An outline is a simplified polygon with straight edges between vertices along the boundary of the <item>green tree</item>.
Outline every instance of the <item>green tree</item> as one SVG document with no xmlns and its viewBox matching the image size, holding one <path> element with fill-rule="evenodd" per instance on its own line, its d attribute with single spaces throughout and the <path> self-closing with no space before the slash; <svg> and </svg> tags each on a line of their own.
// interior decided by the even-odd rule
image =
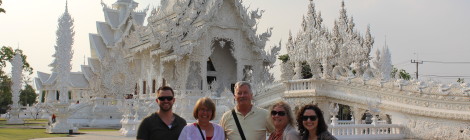
<svg viewBox="0 0 470 140">
<path fill-rule="evenodd" d="M 0 85 L 0 114 L 2 114 L 6 113 L 6 112 L 8 105 L 12 104 L 11 83 L 11 79 L 7 75 L 1 74 L 0 77 L 1 78 Z M 0 68 L 0 72 L 4 72 L 1 70 Z"/>
<path fill-rule="evenodd" d="M 34 89 L 33 88 L 30 84 L 26 84 L 24 89 L 21 90 L 20 95 L 20 101 L 18 102 L 24 106 L 26 106 L 26 104 L 32 105 L 37 101 L 35 100 L 37 96 Z"/>
<path fill-rule="evenodd" d="M 286 63 L 289 59 L 289 55 L 287 54 L 283 54 L 285 55 L 281 55 L 277 58 L 280 60 L 284 63 Z"/>
<path fill-rule="evenodd" d="M 307 79 L 312 78 L 313 74 L 311 73 L 311 69 L 309 64 L 307 62 L 303 62 L 301 63 L 302 67 L 302 77 L 303 79 Z"/>
<path fill-rule="evenodd" d="M 457 82 L 460 83 L 465 83 L 464 78 L 458 78 Z"/>
<path fill-rule="evenodd" d="M 30 76 L 33 72 L 33 69 L 27 61 L 26 62 L 27 57 L 28 56 L 24 55 L 22 50 L 20 49 L 14 49 L 11 47 L 7 46 L 3 46 L 0 50 L 0 69 L 3 75 L 5 73 L 3 70 L 4 66 L 5 68 L 8 62 L 9 63 L 17 53 L 21 54 L 21 55 L 23 59 L 23 71 L 28 73 Z"/>
<path fill-rule="evenodd" d="M 24 55 L 22 50 L 18 49 L 14 49 L 10 47 L 6 46 L 3 46 L 0 50 L 0 114 L 5 112 L 9 104 L 12 104 L 11 97 L 12 99 L 11 90 L 11 86 L 12 82 L 11 81 L 11 76 L 7 75 L 4 69 L 11 60 L 12 60 L 16 53 L 18 53 L 22 55 L 24 65 L 23 66 L 23 71 L 31 75 L 33 71 L 33 67 L 32 69 L 29 64 L 26 60 L 27 57 Z M 33 101 L 36 98 L 34 97 Z"/>
<path fill-rule="evenodd" d="M 307 63 L 308 62 L 303 62 L 301 63 L 302 67 L 302 78 L 305 79 L 312 78 L 313 75 L 312 75 L 310 67 Z M 287 54 L 283 54 L 285 55 L 281 55 L 277 58 L 280 60 L 284 63 L 287 63 L 285 62 L 289 61 L 289 55 Z"/>
<path fill-rule="evenodd" d="M 0 8 L 0 13 L 5 13 L 6 11 L 2 8 Z M 0 6 L 2 4 L 2 0 L 0 0 Z"/>
<path fill-rule="evenodd" d="M 399 70 L 395 67 L 394 66 L 391 74 L 392 77 L 395 77 L 396 73 L 399 72 L 399 75 L 402 79 L 409 80 L 411 79 L 411 77 L 409 73 L 402 69 Z"/>
</svg>

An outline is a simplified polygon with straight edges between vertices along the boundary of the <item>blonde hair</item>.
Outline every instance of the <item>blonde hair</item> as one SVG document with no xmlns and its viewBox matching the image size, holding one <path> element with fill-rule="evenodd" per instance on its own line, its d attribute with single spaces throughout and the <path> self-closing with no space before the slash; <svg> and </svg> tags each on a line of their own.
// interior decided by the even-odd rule
<svg viewBox="0 0 470 140">
<path fill-rule="evenodd" d="M 291 108 L 288 103 L 287 103 L 283 101 L 279 101 L 277 102 L 270 107 L 269 112 L 269 113 L 276 107 L 280 107 L 284 109 L 286 113 L 286 115 L 288 119 L 288 124 L 292 125 L 293 127 L 294 125 L 294 118 Z M 269 120 L 272 124 L 272 119 L 270 119 Z"/>
</svg>

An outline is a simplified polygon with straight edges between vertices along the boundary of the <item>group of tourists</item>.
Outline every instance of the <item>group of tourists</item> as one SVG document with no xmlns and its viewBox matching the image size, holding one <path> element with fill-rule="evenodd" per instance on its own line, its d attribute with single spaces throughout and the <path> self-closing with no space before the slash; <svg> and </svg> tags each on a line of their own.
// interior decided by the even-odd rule
<svg viewBox="0 0 470 140">
<path fill-rule="evenodd" d="M 321 110 L 315 105 L 310 104 L 302 106 L 295 118 L 289 105 L 285 101 L 280 101 L 271 106 L 269 111 L 252 105 L 253 96 L 250 83 L 241 81 L 235 84 L 234 95 L 236 102 L 236 106 L 231 110 L 224 113 L 220 120 L 220 124 L 209 122 L 215 118 L 216 107 L 215 103 L 209 98 L 205 97 L 198 100 L 195 105 L 193 112 L 193 117 L 198 121 L 188 124 L 183 118 L 172 112 L 172 107 L 175 102 L 173 89 L 167 86 L 160 87 L 157 91 L 157 97 L 156 101 L 161 109 L 147 117 L 140 124 L 137 134 L 137 139 L 148 140 L 164 139 L 167 140 L 254 140 L 266 140 L 269 132 L 268 140 L 337 140 L 327 130 L 327 126 Z"/>
</svg>

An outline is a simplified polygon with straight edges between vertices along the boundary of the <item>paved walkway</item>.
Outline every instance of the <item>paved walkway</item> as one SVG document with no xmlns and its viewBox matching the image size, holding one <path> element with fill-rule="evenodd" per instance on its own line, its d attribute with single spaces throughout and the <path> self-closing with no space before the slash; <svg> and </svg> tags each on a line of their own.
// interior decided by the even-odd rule
<svg viewBox="0 0 470 140">
<path fill-rule="evenodd" d="M 73 135 L 69 137 L 61 137 L 45 138 L 31 139 L 34 140 L 134 140 L 137 138 L 133 137 L 127 137 L 120 135 L 119 131 L 93 131 L 91 132 L 86 132 L 85 134 Z"/>
</svg>

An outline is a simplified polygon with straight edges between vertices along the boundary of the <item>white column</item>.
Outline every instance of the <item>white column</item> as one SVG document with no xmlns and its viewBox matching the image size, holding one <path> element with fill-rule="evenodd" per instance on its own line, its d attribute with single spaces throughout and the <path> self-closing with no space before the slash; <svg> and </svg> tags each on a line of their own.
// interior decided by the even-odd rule
<svg viewBox="0 0 470 140">
<path fill-rule="evenodd" d="M 42 99 L 43 97 L 44 99 L 45 93 L 44 95 L 42 94 L 46 92 L 43 91 L 40 91 L 40 93 L 39 97 L 40 95 L 38 103 L 41 103 Z M 45 101 L 44 100 L 44 102 L 45 102 Z"/>
<path fill-rule="evenodd" d="M 244 65 L 241 63 L 239 62 L 242 60 L 236 60 L 240 63 L 237 63 L 237 71 L 236 69 L 237 75 L 237 82 L 242 80 L 244 75 L 243 76 L 243 71 Z"/>
<path fill-rule="evenodd" d="M 366 110 L 358 107 L 351 106 L 350 108 L 353 114 L 355 124 L 361 124 L 362 122 L 362 117 Z"/>
<path fill-rule="evenodd" d="M 208 85 L 207 84 L 207 60 L 203 60 L 198 63 L 200 63 L 201 75 L 200 73 L 202 80 L 202 84 L 201 82 L 202 88 L 203 91 L 209 90 L 207 88 Z"/>
<path fill-rule="evenodd" d="M 338 125 L 338 118 L 335 116 L 338 115 L 339 109 L 339 107 L 337 103 L 330 103 L 329 108 L 329 112 L 332 117 L 331 120 L 331 125 L 333 126 Z"/>
<path fill-rule="evenodd" d="M 47 94 L 46 98 L 46 102 L 51 103 L 56 101 L 56 91 L 54 90 L 47 90 L 46 94 Z"/>
<path fill-rule="evenodd" d="M 323 112 L 325 122 L 328 124 L 330 122 L 330 118 L 333 117 L 328 113 L 329 107 L 329 102 L 323 99 L 326 99 L 324 98 L 319 98 L 321 99 L 315 99 L 320 102 L 318 102 L 318 106 L 324 113 Z"/>
</svg>

